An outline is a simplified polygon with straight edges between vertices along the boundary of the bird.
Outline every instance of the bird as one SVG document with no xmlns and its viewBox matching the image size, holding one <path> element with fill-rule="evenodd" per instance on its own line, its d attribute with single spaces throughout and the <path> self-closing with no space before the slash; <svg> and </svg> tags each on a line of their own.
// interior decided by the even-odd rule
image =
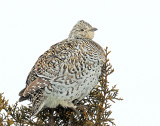
<svg viewBox="0 0 160 126">
<path fill-rule="evenodd" d="M 102 68 L 104 64 L 105 58 L 105 54 L 103 49 L 97 42 L 93 41 L 94 33 L 98 28 L 92 27 L 87 21 L 81 20 L 74 25 L 67 38 L 53 45 L 45 52 L 38 59 L 32 68 L 27 78 L 25 88 L 20 91 L 19 94 L 20 98 L 19 99 L 19 103 L 25 100 L 29 100 L 32 104 L 32 109 L 33 115 L 36 115 L 45 108 L 55 108 L 60 105 L 64 108 L 70 108 L 76 110 L 77 106 L 72 101 L 80 101 L 89 94 L 92 89 L 98 84 L 99 78 L 102 73 Z"/>
</svg>

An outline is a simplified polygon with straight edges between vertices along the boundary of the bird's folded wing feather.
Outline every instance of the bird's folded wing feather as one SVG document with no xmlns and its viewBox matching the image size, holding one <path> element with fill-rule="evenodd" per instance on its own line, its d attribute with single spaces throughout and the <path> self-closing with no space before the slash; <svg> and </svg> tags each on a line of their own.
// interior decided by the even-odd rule
<svg viewBox="0 0 160 126">
<path fill-rule="evenodd" d="M 74 49 L 76 46 L 76 42 L 73 41 L 69 42 L 66 40 L 63 41 L 54 45 L 42 55 L 40 56 L 30 72 L 27 78 L 26 84 L 26 88 L 21 92 L 22 95 L 20 96 L 26 96 L 32 92 L 37 90 L 46 86 L 50 83 L 49 80 L 56 76 L 58 74 L 60 74 L 60 70 L 64 69 L 64 73 L 67 68 L 69 72 L 72 72 L 73 64 L 76 66 L 78 61 L 81 56 L 78 57 L 75 53 L 79 52 L 75 49 L 74 51 Z M 49 81 L 45 82 L 44 83 L 44 79 L 46 79 Z M 66 63 L 68 62 L 69 64 Z M 45 83 L 47 84 L 44 84 Z"/>
</svg>

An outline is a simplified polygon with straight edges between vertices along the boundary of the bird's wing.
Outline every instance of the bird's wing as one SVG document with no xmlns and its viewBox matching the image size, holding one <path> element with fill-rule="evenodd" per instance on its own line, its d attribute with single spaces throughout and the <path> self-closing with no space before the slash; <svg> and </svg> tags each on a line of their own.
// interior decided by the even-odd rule
<svg viewBox="0 0 160 126">
<path fill-rule="evenodd" d="M 76 51 L 75 47 L 77 46 L 77 42 L 75 41 L 71 41 L 69 42 L 66 40 L 63 41 L 58 43 L 54 45 L 42 55 L 40 56 L 35 64 L 31 70 L 27 78 L 26 83 L 26 87 L 22 90 L 20 91 L 19 96 L 25 97 L 32 92 L 49 85 L 49 80 L 56 76 L 58 73 L 59 75 L 60 70 L 62 70 L 62 66 L 65 70 L 68 66 L 68 65 L 64 63 L 70 60 L 77 59 L 78 61 L 78 57 L 77 57 L 71 53 L 75 52 L 77 52 Z M 47 81 L 45 83 L 44 78 Z M 70 66 L 69 68 L 71 68 Z M 43 77 L 44 79 L 42 79 Z"/>
</svg>

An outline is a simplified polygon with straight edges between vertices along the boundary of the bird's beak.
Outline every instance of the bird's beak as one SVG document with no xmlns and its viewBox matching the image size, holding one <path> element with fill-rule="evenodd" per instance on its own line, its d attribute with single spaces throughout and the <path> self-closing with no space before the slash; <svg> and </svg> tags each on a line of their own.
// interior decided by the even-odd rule
<svg viewBox="0 0 160 126">
<path fill-rule="evenodd" d="M 91 28 L 90 31 L 95 31 L 99 29 L 96 28 Z"/>
</svg>

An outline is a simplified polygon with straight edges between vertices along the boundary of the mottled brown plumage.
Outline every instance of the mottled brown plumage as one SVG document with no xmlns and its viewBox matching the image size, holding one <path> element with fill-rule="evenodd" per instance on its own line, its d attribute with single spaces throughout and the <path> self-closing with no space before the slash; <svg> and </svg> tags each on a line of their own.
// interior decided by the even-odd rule
<svg viewBox="0 0 160 126">
<path fill-rule="evenodd" d="M 44 54 L 39 57 L 28 76 L 26 83 L 26 87 L 19 93 L 20 97 L 19 101 L 23 101 L 29 98 L 33 105 L 33 112 L 35 115 L 45 107 L 54 108 L 60 105 L 64 107 L 69 107 L 74 109 L 76 108 L 71 101 L 76 100 L 80 101 L 89 94 L 89 93 L 98 82 L 99 77 L 101 74 L 101 69 L 103 65 L 105 58 L 104 52 L 100 45 L 93 41 L 94 33 L 97 29 L 93 27 L 85 21 L 81 20 L 75 25 L 70 33 L 68 38 L 50 47 Z"/>
</svg>

